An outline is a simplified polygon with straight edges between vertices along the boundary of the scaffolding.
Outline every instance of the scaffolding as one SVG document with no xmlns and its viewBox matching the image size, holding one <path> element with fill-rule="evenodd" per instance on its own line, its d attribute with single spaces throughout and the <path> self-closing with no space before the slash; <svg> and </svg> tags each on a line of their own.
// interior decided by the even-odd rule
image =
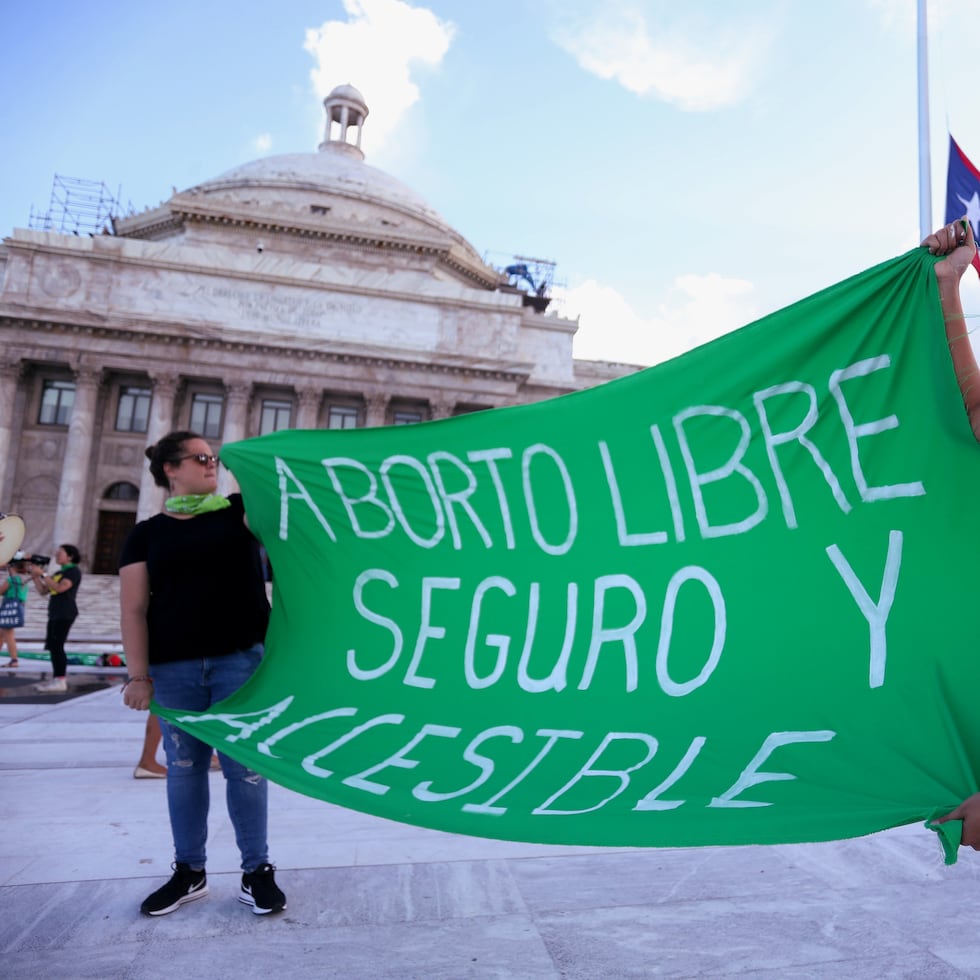
<svg viewBox="0 0 980 980">
<path fill-rule="evenodd" d="M 64 234 L 87 235 L 102 234 L 111 223 L 111 216 L 119 211 L 118 199 L 122 188 L 114 197 L 104 182 L 67 177 L 55 174 L 47 212 L 39 212 L 31 208 L 29 227 L 35 230 L 52 231 Z"/>
<path fill-rule="evenodd" d="M 523 296 L 523 305 L 531 307 L 541 314 L 546 310 L 559 314 L 567 285 L 563 280 L 555 279 L 556 263 L 552 260 L 511 253 L 509 260 L 501 261 L 501 257 L 508 253 L 488 252 L 483 255 L 483 261 L 507 277 L 509 291 L 520 292 Z"/>
</svg>

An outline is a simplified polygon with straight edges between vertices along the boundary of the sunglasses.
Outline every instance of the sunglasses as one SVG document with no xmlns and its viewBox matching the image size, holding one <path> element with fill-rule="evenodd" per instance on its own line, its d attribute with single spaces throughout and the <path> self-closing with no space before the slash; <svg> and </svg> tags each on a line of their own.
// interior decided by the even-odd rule
<svg viewBox="0 0 980 980">
<path fill-rule="evenodd" d="M 188 454 L 177 458 L 174 462 L 180 462 L 187 459 L 194 459 L 202 466 L 206 466 L 210 463 L 211 464 L 217 465 L 218 461 L 218 456 L 211 454 L 199 453 L 197 454 Z"/>
</svg>

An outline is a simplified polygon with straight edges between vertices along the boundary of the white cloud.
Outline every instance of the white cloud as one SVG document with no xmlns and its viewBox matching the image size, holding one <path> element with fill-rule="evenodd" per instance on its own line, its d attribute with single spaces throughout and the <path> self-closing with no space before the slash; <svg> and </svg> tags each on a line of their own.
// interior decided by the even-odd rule
<svg viewBox="0 0 980 980">
<path fill-rule="evenodd" d="M 307 30 L 304 47 L 317 62 L 310 75 L 316 92 L 321 99 L 339 84 L 352 84 L 363 94 L 369 108 L 369 123 L 365 125 L 362 146 L 367 151 L 381 147 L 406 112 L 419 99 L 419 89 L 412 79 L 412 70 L 420 66 L 437 68 L 449 48 L 455 29 L 450 22 L 441 20 L 428 9 L 412 6 L 402 0 L 343 0 L 348 21 L 327 21 L 321 27 Z"/>
<path fill-rule="evenodd" d="M 914 29 L 916 18 L 916 4 L 911 4 L 906 0 L 866 0 L 869 8 L 877 12 L 885 26 L 890 27 L 898 25 L 908 26 Z"/>
<path fill-rule="evenodd" d="M 647 365 L 659 363 L 716 338 L 757 318 L 759 313 L 754 301 L 754 286 L 748 281 L 723 277 L 715 273 L 704 275 L 682 275 L 675 280 L 667 303 L 661 305 L 653 317 L 642 317 L 618 291 L 590 279 L 560 296 L 565 316 L 579 316 L 579 329 L 574 342 L 574 353 L 577 358 L 607 360 Z"/>
<path fill-rule="evenodd" d="M 649 4 L 645 10 L 636 2 L 606 2 L 597 8 L 590 5 L 589 13 L 583 17 L 566 12 L 552 32 L 552 39 L 576 59 L 581 67 L 603 79 L 612 79 L 636 95 L 655 97 L 688 111 L 703 111 L 734 105 L 749 95 L 774 32 L 770 26 L 753 26 L 740 11 L 737 29 L 730 29 L 714 20 L 684 20 L 684 7 L 673 7 L 669 22 L 650 24 L 646 13 L 657 13 Z"/>
<path fill-rule="evenodd" d="M 272 147 L 272 138 L 270 133 L 262 133 L 255 138 L 253 143 L 255 150 L 261 153 L 268 153 Z"/>
<path fill-rule="evenodd" d="M 970 19 L 975 19 L 978 11 L 976 0 L 927 0 L 927 28 L 931 34 L 933 29 L 943 27 L 947 24 L 962 20 L 969 23 Z M 869 7 L 877 12 L 886 27 L 900 29 L 908 34 L 917 30 L 917 4 L 904 0 L 865 0 Z"/>
</svg>

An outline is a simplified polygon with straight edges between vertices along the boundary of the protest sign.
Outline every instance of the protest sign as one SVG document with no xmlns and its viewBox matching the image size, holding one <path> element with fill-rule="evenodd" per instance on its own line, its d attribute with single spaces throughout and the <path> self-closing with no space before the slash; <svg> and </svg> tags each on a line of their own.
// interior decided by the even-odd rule
<svg viewBox="0 0 980 980">
<path fill-rule="evenodd" d="M 287 431 L 226 446 L 221 453 L 242 486 L 251 526 L 267 549 L 274 569 L 273 617 L 261 670 L 237 694 L 203 715 L 159 709 L 161 714 L 284 786 L 357 810 L 448 831 L 514 840 L 589 845 L 688 845 L 818 841 L 859 835 L 946 812 L 976 788 L 980 743 L 978 628 L 974 558 L 980 538 L 980 456 L 954 379 L 930 256 L 920 249 L 892 260 L 663 365 L 551 401 L 411 426 L 339 431 Z"/>
</svg>

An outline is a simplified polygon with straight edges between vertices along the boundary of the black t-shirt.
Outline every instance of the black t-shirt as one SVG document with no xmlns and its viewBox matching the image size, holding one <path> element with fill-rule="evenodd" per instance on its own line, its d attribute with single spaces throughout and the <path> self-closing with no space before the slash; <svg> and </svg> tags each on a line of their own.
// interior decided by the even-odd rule
<svg viewBox="0 0 980 980">
<path fill-rule="evenodd" d="M 49 577 L 55 582 L 67 580 L 72 581 L 72 587 L 60 593 L 52 593 L 49 598 L 48 619 L 67 619 L 74 620 L 78 614 L 76 598 L 82 576 L 80 568 L 76 565 L 63 566 Z"/>
<path fill-rule="evenodd" d="M 231 507 L 181 520 L 161 513 L 134 526 L 124 545 L 119 566 L 147 562 L 150 592 L 147 614 L 150 664 L 155 664 L 226 655 L 263 641 L 268 624 L 269 610 L 256 541 L 243 522 L 244 512 L 241 494 L 230 495 Z"/>
</svg>

